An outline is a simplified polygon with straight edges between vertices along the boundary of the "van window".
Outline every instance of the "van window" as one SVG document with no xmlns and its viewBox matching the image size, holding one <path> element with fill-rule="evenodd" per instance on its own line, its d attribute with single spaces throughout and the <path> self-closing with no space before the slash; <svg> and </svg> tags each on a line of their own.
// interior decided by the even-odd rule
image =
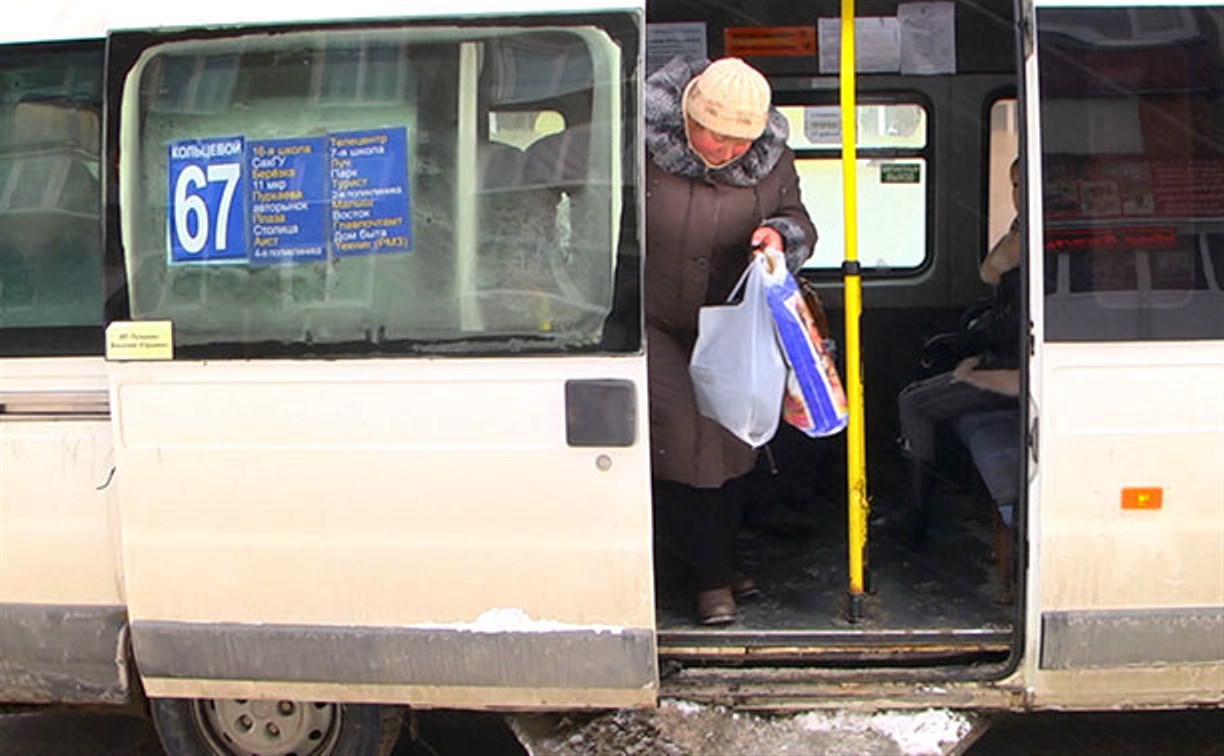
<svg viewBox="0 0 1224 756">
<path fill-rule="evenodd" d="M 983 259 L 986 254 L 1010 228 L 1017 215 L 1012 195 L 1011 166 L 1019 154 L 1018 110 L 1016 97 L 996 99 L 989 112 L 989 129 L 987 235 L 987 242 L 982 249 Z"/>
<path fill-rule="evenodd" d="M 4 353 L 30 355 L 99 352 L 103 311 L 100 167 L 102 54 L 100 44 L 88 49 L 55 49 L 36 52 L 0 49 L 0 328 Z"/>
<path fill-rule="evenodd" d="M 146 49 L 130 74 L 121 123 L 122 226 L 131 318 L 173 320 L 177 355 L 198 348 L 219 356 L 297 353 L 515 353 L 598 348 L 611 310 L 625 182 L 620 145 L 635 143 L 624 131 L 627 74 L 617 44 L 601 29 L 434 27 L 305 32 L 162 43 Z"/>
<path fill-rule="evenodd" d="M 859 257 L 864 268 L 880 273 L 913 271 L 922 266 L 927 258 L 927 115 L 924 107 L 916 103 L 861 105 L 857 108 L 859 235 Z M 785 105 L 777 108 L 787 119 L 790 129 L 788 144 L 795 153 L 802 197 L 819 233 L 817 249 L 804 267 L 813 270 L 839 270 L 844 255 L 840 107 L 829 105 Z M 889 223 L 872 222 L 886 207 Z"/>
<path fill-rule="evenodd" d="M 1046 338 L 1057 341 L 1096 341 L 1224 338 L 1224 78 L 1224 58 L 1219 41 L 1224 31 L 1224 8 L 1162 7 L 1154 8 L 1047 9 L 1038 13 L 1046 265 Z"/>
</svg>

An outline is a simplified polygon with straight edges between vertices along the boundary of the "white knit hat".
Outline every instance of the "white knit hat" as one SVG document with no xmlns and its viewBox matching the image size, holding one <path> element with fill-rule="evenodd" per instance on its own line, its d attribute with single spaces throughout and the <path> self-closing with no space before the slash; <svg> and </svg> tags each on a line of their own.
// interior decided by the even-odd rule
<svg viewBox="0 0 1224 756">
<path fill-rule="evenodd" d="M 700 125 L 721 135 L 745 139 L 756 139 L 764 131 L 768 118 L 771 101 L 771 90 L 765 76 L 739 58 L 722 58 L 710 64 L 705 70 L 690 81 L 684 90 L 683 107 L 685 114 Z"/>
</svg>

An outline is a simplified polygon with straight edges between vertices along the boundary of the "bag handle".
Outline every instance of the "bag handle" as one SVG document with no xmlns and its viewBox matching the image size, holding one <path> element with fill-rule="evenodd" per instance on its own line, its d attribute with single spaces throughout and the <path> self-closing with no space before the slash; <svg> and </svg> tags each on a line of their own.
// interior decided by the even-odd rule
<svg viewBox="0 0 1224 756">
<path fill-rule="evenodd" d="M 727 304 L 732 304 L 739 298 L 742 293 L 748 279 L 754 270 L 754 266 L 762 265 L 766 264 L 760 255 L 753 255 L 753 259 L 749 262 L 741 276 L 729 294 L 725 302 Z"/>
</svg>

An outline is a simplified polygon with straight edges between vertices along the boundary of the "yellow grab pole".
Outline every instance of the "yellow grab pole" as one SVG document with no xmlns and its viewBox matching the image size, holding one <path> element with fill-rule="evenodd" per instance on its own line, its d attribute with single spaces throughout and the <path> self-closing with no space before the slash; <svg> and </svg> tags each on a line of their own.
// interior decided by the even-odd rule
<svg viewBox="0 0 1224 756">
<path fill-rule="evenodd" d="M 842 0 L 839 74 L 841 122 L 845 255 L 843 266 L 845 301 L 845 347 L 849 420 L 847 441 L 849 596 L 847 616 L 852 623 L 862 619 L 865 591 L 865 564 L 868 506 L 866 473 L 865 422 L 861 361 L 860 322 L 862 307 L 862 284 L 858 256 L 856 88 L 855 42 L 855 0 Z"/>
</svg>

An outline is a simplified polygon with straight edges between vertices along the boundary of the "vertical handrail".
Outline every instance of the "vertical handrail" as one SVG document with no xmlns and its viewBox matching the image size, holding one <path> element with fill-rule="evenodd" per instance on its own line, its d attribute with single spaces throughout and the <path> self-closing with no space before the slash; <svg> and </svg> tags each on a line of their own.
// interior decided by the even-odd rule
<svg viewBox="0 0 1224 756">
<path fill-rule="evenodd" d="M 847 617 L 850 622 L 858 622 L 864 614 L 868 503 L 866 471 L 865 422 L 861 360 L 860 321 L 862 309 L 861 269 L 858 259 L 856 61 L 855 54 L 855 0 L 841 0 L 839 81 L 841 118 L 844 225 L 845 246 L 843 268 L 845 295 L 845 324 L 847 395 L 849 412 L 847 462 L 848 496 L 848 557 L 849 589 Z"/>
</svg>

